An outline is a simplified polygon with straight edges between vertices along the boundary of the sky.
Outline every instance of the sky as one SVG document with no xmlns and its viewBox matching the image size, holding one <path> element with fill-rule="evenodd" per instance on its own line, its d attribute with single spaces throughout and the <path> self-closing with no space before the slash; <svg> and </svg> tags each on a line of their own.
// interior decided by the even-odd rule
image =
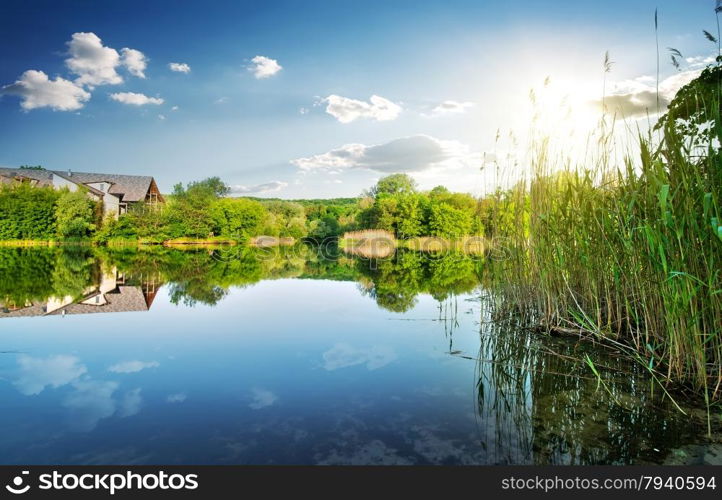
<svg viewBox="0 0 722 500">
<path fill-rule="evenodd" d="M 654 12 L 658 9 L 660 60 L 660 96 L 663 105 L 713 58 L 718 46 L 705 39 L 702 29 L 717 34 L 713 0 L 644 0 L 491 2 L 482 0 L 404 1 L 249 1 L 233 0 L 120 2 L 2 0 L 0 10 L 0 166 L 41 165 L 47 169 L 153 175 L 165 193 L 175 185 L 218 175 L 239 195 L 290 198 L 325 198 L 358 195 L 385 174 L 407 172 L 426 190 L 441 184 L 455 190 L 477 194 L 490 190 L 510 166 L 500 161 L 519 148 L 532 117 L 530 89 L 546 94 L 541 104 L 545 126 L 558 129 L 561 121 L 578 130 L 598 120 L 602 93 L 626 118 L 639 119 L 656 106 L 656 54 Z M 679 68 L 673 67 L 668 46 L 682 52 Z M 614 64 L 604 80 L 603 59 L 607 50 Z M 484 166 L 496 165 L 494 177 Z"/>
</svg>

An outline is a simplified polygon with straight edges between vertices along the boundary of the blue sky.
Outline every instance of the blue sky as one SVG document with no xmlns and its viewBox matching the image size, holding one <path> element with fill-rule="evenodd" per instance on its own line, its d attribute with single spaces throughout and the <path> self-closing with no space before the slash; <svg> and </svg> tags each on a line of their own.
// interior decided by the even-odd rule
<svg viewBox="0 0 722 500">
<path fill-rule="evenodd" d="M 454 189 L 479 193 L 496 181 L 478 173 L 485 154 L 496 152 L 495 132 L 527 130 L 530 117 L 527 94 L 550 76 L 559 96 L 572 95 L 575 109 L 588 108 L 584 117 L 596 116 L 592 106 L 602 93 L 602 60 L 607 49 L 615 62 L 608 84 L 608 93 L 617 95 L 631 117 L 643 104 L 656 70 L 653 14 L 659 7 L 662 92 L 667 100 L 717 49 L 702 37 L 703 28 L 716 33 L 713 1 L 536 1 L 514 2 L 466 1 L 329 1 L 247 2 L 235 1 L 173 2 L 3 1 L 0 7 L 0 62 L 0 165 L 42 164 L 45 168 L 154 175 L 165 192 L 175 184 L 218 174 L 239 193 L 287 198 L 353 196 L 388 172 L 410 172 L 425 189 L 443 183 Z M 670 65 L 666 47 L 675 47 L 685 55 L 680 72 Z"/>
</svg>

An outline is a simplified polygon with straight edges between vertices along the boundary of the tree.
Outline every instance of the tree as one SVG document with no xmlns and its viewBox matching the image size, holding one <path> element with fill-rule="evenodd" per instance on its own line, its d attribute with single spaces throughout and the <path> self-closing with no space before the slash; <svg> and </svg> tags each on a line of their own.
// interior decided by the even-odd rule
<svg viewBox="0 0 722 500">
<path fill-rule="evenodd" d="M 55 214 L 58 235 L 64 238 L 82 238 L 87 236 L 94 230 L 96 226 L 94 222 L 94 203 L 88 198 L 87 193 L 84 189 L 79 189 L 75 191 L 66 191 L 61 194 L 56 203 Z"/>
<path fill-rule="evenodd" d="M 377 198 L 374 205 L 375 217 L 375 228 L 385 230 L 395 234 L 397 233 L 398 211 L 398 200 L 396 197 L 384 195 Z"/>
<path fill-rule="evenodd" d="M 338 236 L 340 233 L 341 226 L 338 219 L 330 215 L 326 215 L 320 219 L 314 220 L 309 226 L 309 232 L 308 236 L 317 240 L 321 241 L 327 238 Z"/>
<path fill-rule="evenodd" d="M 167 205 L 165 215 L 168 226 L 168 232 L 171 237 L 186 237 L 204 238 L 213 233 L 215 223 L 211 214 L 211 207 L 214 202 L 230 192 L 230 188 L 223 183 L 218 177 L 212 177 L 204 180 L 189 183 L 185 189 L 181 183 L 174 185 L 172 197 Z"/>
<path fill-rule="evenodd" d="M 47 240 L 56 237 L 55 205 L 61 193 L 49 187 L 43 188 L 33 187 L 27 184 L 20 184 L 15 186 L 0 185 L 0 240 L 29 239 Z"/>
<path fill-rule="evenodd" d="M 181 185 L 181 194 L 185 194 L 190 197 L 197 198 L 210 198 L 210 199 L 223 197 L 228 195 L 231 190 L 219 177 L 211 177 L 206 179 L 189 183 L 185 191 L 182 190 L 182 185 L 178 184 L 174 189 Z"/>
<path fill-rule="evenodd" d="M 443 202 L 437 202 L 431 204 L 429 219 L 429 227 L 431 235 L 443 238 L 451 238 L 458 237 L 470 234 L 472 227 L 472 221 L 471 214 L 460 209 L 455 208 L 448 204 Z"/>
<path fill-rule="evenodd" d="M 242 199 L 223 198 L 214 202 L 211 208 L 211 216 L 213 219 L 217 233 L 223 236 L 231 237 L 238 240 L 245 240 L 251 237 L 259 234 L 265 217 L 266 211 L 262 204 L 254 200 Z"/>
<path fill-rule="evenodd" d="M 303 238 L 307 234 L 305 210 L 300 203 L 276 200 L 265 202 L 264 205 L 268 212 L 264 226 L 263 233 L 271 236 L 289 236 L 295 238 Z"/>
<path fill-rule="evenodd" d="M 670 103 L 667 111 L 660 119 L 654 128 L 658 129 L 667 126 L 679 126 L 683 133 L 691 131 L 690 127 L 703 124 L 718 117 L 722 111 L 722 101 L 721 97 L 722 83 L 722 66 L 716 65 L 705 68 L 699 76 L 681 88 Z"/>
<path fill-rule="evenodd" d="M 424 196 L 417 194 L 405 194 L 398 197 L 398 209 L 396 229 L 398 237 L 407 238 L 418 236 L 422 234 L 425 228 L 425 219 L 424 214 L 428 199 Z"/>
<path fill-rule="evenodd" d="M 417 183 L 407 174 L 392 174 L 379 180 L 376 185 L 369 190 L 369 196 L 376 198 L 384 194 L 390 195 L 416 193 Z"/>
</svg>

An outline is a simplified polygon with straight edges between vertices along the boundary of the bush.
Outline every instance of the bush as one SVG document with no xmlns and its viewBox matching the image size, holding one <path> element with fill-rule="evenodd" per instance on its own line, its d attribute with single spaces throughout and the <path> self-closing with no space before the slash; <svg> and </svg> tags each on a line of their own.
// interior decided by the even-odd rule
<svg viewBox="0 0 722 500">
<path fill-rule="evenodd" d="M 256 201 L 245 199 L 238 199 L 225 198 L 215 201 L 211 207 L 210 214 L 213 220 L 216 233 L 220 235 L 242 241 L 259 234 L 265 217 L 265 210 L 262 204 Z"/>
<path fill-rule="evenodd" d="M 82 238 L 88 236 L 94 230 L 96 226 L 94 222 L 95 214 L 94 202 L 88 198 L 87 193 L 83 190 L 75 191 L 63 191 L 57 201 L 55 208 L 55 216 L 57 227 L 57 233 L 60 237 L 67 238 Z"/>
<path fill-rule="evenodd" d="M 0 188 L 0 240 L 30 239 L 45 240 L 53 239 L 56 234 L 55 204 L 61 194 L 51 188 L 37 188 L 25 184 L 16 186 L 4 186 Z"/>
</svg>

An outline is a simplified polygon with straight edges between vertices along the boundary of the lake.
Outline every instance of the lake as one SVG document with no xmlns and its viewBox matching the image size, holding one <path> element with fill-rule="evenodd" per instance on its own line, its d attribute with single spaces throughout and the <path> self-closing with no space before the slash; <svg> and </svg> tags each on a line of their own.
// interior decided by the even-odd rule
<svg viewBox="0 0 722 500">
<path fill-rule="evenodd" d="M 539 335 L 513 319 L 496 315 L 496 300 L 484 284 L 484 261 L 464 255 L 432 256 L 402 251 L 386 259 L 368 259 L 301 246 L 283 249 L 216 249 L 0 248 L 0 420 L 0 460 L 5 464 L 579 464 L 702 463 L 711 452 L 704 409 L 681 403 L 684 415 L 640 367 L 602 346 Z M 712 421 L 713 434 L 719 436 L 719 416 Z M 599 376 L 584 361 L 592 358 Z"/>
</svg>

